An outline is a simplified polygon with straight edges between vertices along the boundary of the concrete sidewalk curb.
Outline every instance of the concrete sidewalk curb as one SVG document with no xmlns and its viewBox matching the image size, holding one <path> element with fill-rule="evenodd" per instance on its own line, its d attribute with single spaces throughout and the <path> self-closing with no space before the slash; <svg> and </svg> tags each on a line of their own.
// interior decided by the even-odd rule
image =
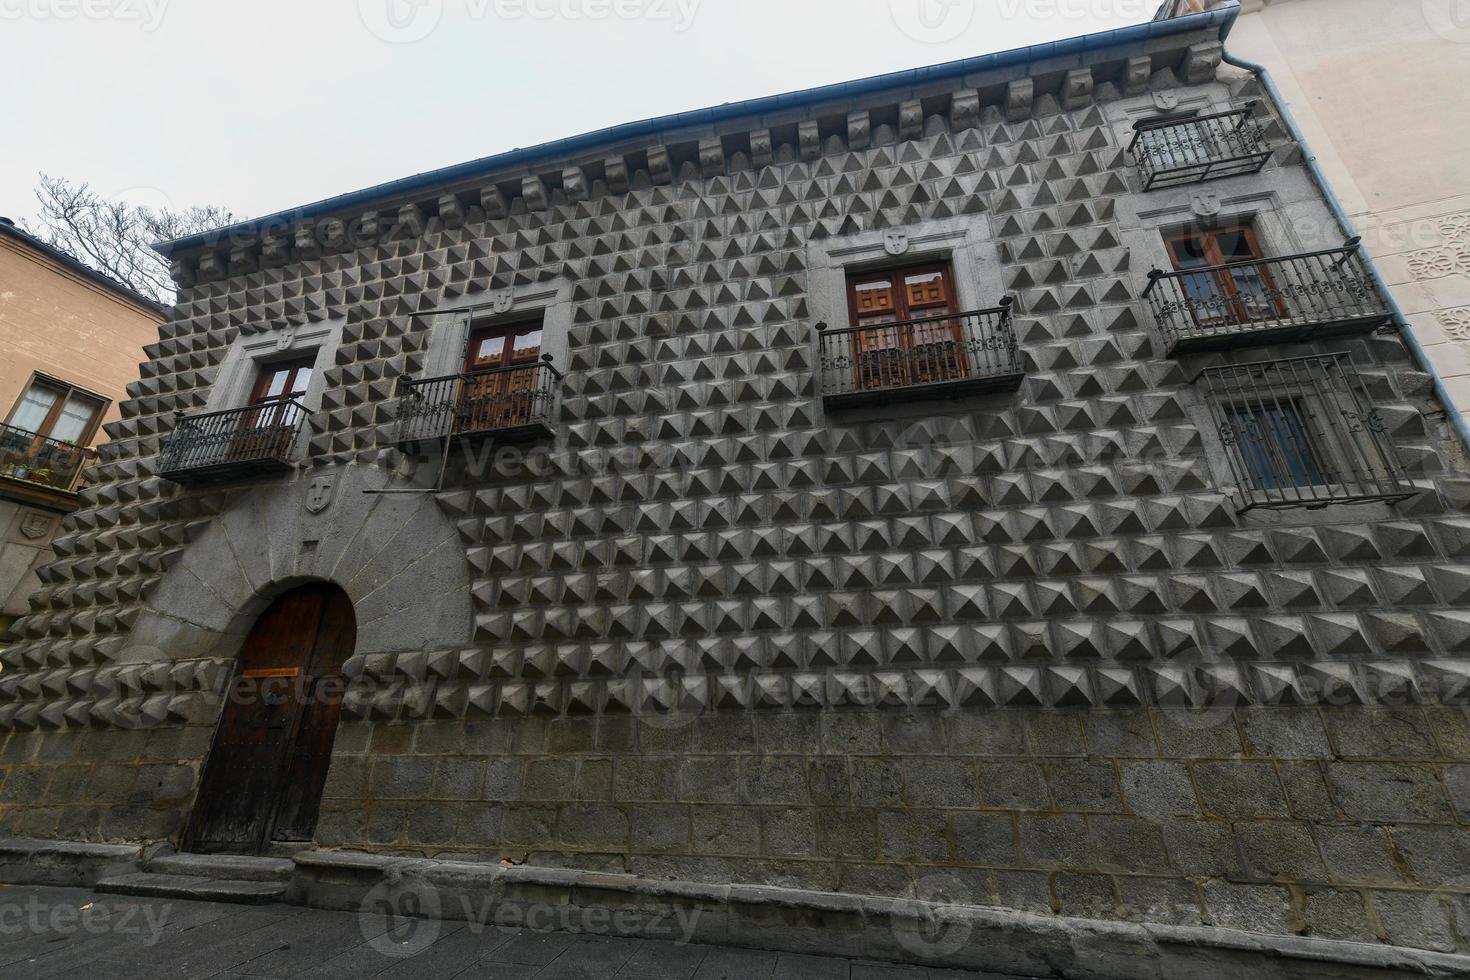
<svg viewBox="0 0 1470 980">
<path fill-rule="evenodd" d="M 1050 917 L 999 909 L 750 885 L 663 881 L 609 873 L 375 855 L 357 852 L 313 850 L 295 854 L 285 901 L 314 908 L 381 913 L 384 908 L 406 911 L 405 896 L 433 896 L 429 905 L 412 905 L 435 918 L 533 924 L 537 910 L 549 921 L 575 922 L 580 930 L 797 953 L 812 953 L 1070 980 L 1278 980 L 1401 978 L 1470 978 L 1470 957 L 1325 939 L 1248 933 L 1219 928 L 1153 925 Z M 16 884 L 94 886 L 99 878 L 142 871 L 141 847 L 0 838 L 0 881 Z"/>
<path fill-rule="evenodd" d="M 0 838 L 0 881 L 16 884 L 92 887 L 101 878 L 132 873 L 141 869 L 143 847 L 139 845 L 117 845 L 21 838 Z"/>
<path fill-rule="evenodd" d="M 357 910 L 371 891 L 391 903 L 395 895 L 432 889 L 444 918 L 464 918 L 476 911 L 522 920 L 531 906 L 633 913 L 633 922 L 672 921 L 677 914 L 694 929 L 685 940 L 788 952 L 825 954 L 1045 977 L 1096 980 L 1230 980 L 1268 978 L 1470 977 L 1470 957 L 1323 939 L 1256 934 L 1209 927 L 1160 926 L 1049 917 L 988 908 L 948 906 L 919 901 L 744 885 L 716 885 L 570 870 L 385 857 L 351 852 L 311 851 L 298 854 L 288 900 L 316 907 Z M 925 956 L 902 938 L 936 933 L 963 937 L 954 950 Z"/>
</svg>

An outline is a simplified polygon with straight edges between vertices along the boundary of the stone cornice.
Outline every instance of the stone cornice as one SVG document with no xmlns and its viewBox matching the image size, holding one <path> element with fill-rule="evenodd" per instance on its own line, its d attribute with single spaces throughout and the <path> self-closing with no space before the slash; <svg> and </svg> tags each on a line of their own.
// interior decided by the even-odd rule
<svg viewBox="0 0 1470 980">
<path fill-rule="evenodd" d="M 670 128 L 641 139 L 613 141 L 595 151 L 479 175 L 357 212 L 295 222 L 284 216 L 259 232 L 234 238 L 226 228 L 217 242 L 171 256 L 172 275 L 181 289 L 419 235 L 436 226 L 453 229 L 625 193 L 631 189 L 710 179 L 854 151 L 875 145 L 998 124 L 1015 123 L 1147 91 L 1212 81 L 1221 62 L 1222 44 L 1203 31 L 1035 61 L 1023 68 L 978 73 L 847 99 L 809 104 L 715 126 Z"/>
</svg>

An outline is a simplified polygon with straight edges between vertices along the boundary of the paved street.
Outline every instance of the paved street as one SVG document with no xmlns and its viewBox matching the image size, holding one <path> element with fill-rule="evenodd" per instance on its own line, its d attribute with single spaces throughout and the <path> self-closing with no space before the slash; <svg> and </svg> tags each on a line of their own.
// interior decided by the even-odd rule
<svg viewBox="0 0 1470 980">
<path fill-rule="evenodd" d="M 73 977 L 94 980 L 291 977 L 516 980 L 605 980 L 609 978 L 664 980 L 944 980 L 972 977 L 1005 980 L 991 975 L 658 941 L 523 931 L 458 923 L 392 922 L 376 917 L 275 905 L 257 907 L 164 899 L 140 899 L 95 894 L 88 890 L 0 885 L 0 976 L 8 980 Z"/>
</svg>

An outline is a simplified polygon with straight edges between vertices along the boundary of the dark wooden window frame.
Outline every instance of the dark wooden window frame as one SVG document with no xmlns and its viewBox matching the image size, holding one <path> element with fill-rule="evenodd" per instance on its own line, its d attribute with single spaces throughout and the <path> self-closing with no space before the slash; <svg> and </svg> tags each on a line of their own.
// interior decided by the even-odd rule
<svg viewBox="0 0 1470 980">
<path fill-rule="evenodd" d="M 893 355 L 901 366 L 894 379 L 899 387 L 935 380 L 947 380 L 968 375 L 962 321 L 955 314 L 960 312 L 952 260 L 944 257 L 890 265 L 872 265 L 844 270 L 849 326 L 857 330 L 852 334 L 851 351 L 855 385 L 859 388 L 888 387 L 870 384 L 864 377 L 865 365 L 884 354 Z M 858 300 L 858 284 L 880 278 L 888 278 L 893 298 L 892 318 L 885 322 L 862 323 Z M 903 280 L 912 273 L 940 273 L 944 294 L 942 302 L 913 307 Z M 911 354 L 916 348 L 941 347 L 947 354 L 932 361 Z M 888 329 L 891 324 L 926 320 L 934 317 L 934 322 L 899 330 Z M 933 370 L 923 370 L 924 377 L 909 377 L 920 364 L 928 364 Z"/>
<path fill-rule="evenodd" d="M 1178 244 L 1193 238 L 1202 243 L 1206 268 L 1229 264 L 1219 246 L 1219 238 L 1225 234 L 1240 233 L 1254 260 L 1264 260 L 1269 257 L 1263 251 L 1253 221 L 1237 219 L 1231 223 L 1208 229 L 1187 228 L 1163 233 L 1166 252 L 1174 271 L 1187 275 L 1192 271 L 1182 263 Z M 1236 322 L 1245 323 L 1260 319 L 1251 315 L 1234 276 L 1227 269 L 1213 272 L 1213 287 L 1229 305 L 1217 317 L 1202 317 L 1191 308 L 1191 315 L 1197 323 L 1204 325 Z M 1266 265 L 1255 266 L 1268 301 L 1280 318 L 1288 314 L 1279 297 L 1274 296 L 1275 283 Z"/>
<path fill-rule="evenodd" d="M 532 363 L 538 359 L 544 347 L 544 319 L 540 314 L 502 322 L 476 323 L 472 321 L 468 327 L 465 338 L 462 365 L 465 373 L 491 369 L 495 367 L 511 367 L 518 363 Z M 498 364 L 481 363 L 475 356 L 477 346 L 481 341 L 503 336 L 507 341 L 501 352 Z M 532 332 L 542 332 L 542 343 L 538 344 L 536 353 L 518 362 L 513 356 L 515 347 L 514 339 Z"/>
<path fill-rule="evenodd" d="M 894 286 L 896 301 L 894 320 L 900 322 L 943 313 L 930 314 L 926 311 L 936 307 L 927 307 L 916 314 L 909 306 L 906 291 L 901 288 L 900 277 L 919 272 L 940 272 L 944 278 L 947 312 L 954 313 L 958 311 L 952 263 L 947 258 L 893 266 L 881 266 L 845 271 L 849 318 L 849 326 L 860 327 L 857 299 L 857 286 L 861 281 L 887 276 Z M 872 324 L 876 327 L 882 324 Z"/>
<path fill-rule="evenodd" d="M 504 429 L 527 425 L 538 410 L 537 388 L 545 342 L 545 311 L 536 311 L 502 321 L 470 322 L 467 327 L 462 362 L 463 375 L 457 395 L 453 431 L 470 432 Z M 484 341 L 502 337 L 505 343 L 494 362 L 477 357 L 479 347 Z M 539 335 L 536 348 L 516 356 L 516 340 L 532 334 Z"/>
<path fill-rule="evenodd" d="M 301 415 L 300 400 L 306 395 L 306 385 L 299 391 L 294 390 L 303 370 L 307 375 L 307 387 L 316 368 L 316 351 L 305 352 L 294 352 L 289 356 L 258 360 L 255 364 L 256 375 L 245 408 L 250 409 L 266 405 L 258 411 L 244 411 L 240 417 L 240 429 L 253 433 L 272 430 L 270 438 L 276 442 L 289 441 L 289 437 L 282 431 L 295 425 Z M 287 371 L 287 379 L 278 395 L 268 395 L 270 381 L 283 371 Z M 283 449 L 290 451 L 288 443 Z"/>
<path fill-rule="evenodd" d="M 50 434 L 66 403 L 74 393 L 95 401 L 98 406 L 81 437 L 71 441 L 75 446 L 84 447 L 90 445 L 112 403 L 110 399 L 91 390 L 71 383 L 42 372 L 33 372 L 13 402 L 5 421 L 9 426 L 20 408 L 26 393 L 38 384 L 60 390 L 61 396 L 48 414 L 37 433 L 42 438 L 53 438 Z"/>
<path fill-rule="evenodd" d="M 308 372 L 308 385 L 311 373 L 315 371 L 316 352 L 312 352 L 284 358 L 256 361 L 256 378 L 252 383 L 247 406 L 252 406 L 274 401 L 282 401 L 303 397 L 305 389 L 299 392 L 294 391 L 296 381 L 302 371 Z M 289 371 L 287 382 L 279 395 L 269 395 L 267 384 L 283 370 Z"/>
</svg>

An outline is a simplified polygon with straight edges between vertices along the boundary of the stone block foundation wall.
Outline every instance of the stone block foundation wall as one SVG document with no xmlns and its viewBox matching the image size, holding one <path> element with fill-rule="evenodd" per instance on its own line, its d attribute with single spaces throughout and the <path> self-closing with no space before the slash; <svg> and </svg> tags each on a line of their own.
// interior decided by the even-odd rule
<svg viewBox="0 0 1470 980">
<path fill-rule="evenodd" d="M 802 889 L 905 896 L 1072 917 L 1220 927 L 1470 952 L 1470 712 L 1460 707 L 1413 707 L 1099 711 L 849 711 L 713 714 L 645 723 L 636 718 L 351 724 L 341 730 L 317 839 L 324 846 L 431 857 L 518 862 L 705 882 L 756 882 Z"/>
</svg>

